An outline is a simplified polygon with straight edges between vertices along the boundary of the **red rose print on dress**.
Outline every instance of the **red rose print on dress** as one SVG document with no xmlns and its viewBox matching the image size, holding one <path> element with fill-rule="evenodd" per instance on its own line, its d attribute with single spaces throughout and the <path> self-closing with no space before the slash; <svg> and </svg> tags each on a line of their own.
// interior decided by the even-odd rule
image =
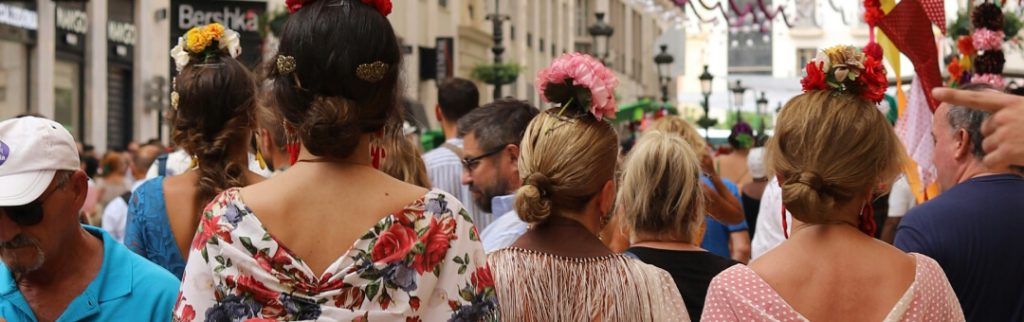
<svg viewBox="0 0 1024 322">
<path fill-rule="evenodd" d="M 400 224 L 393 224 L 390 228 L 379 236 L 377 242 L 372 251 L 372 256 L 374 263 L 389 263 L 403 259 L 409 253 L 416 241 L 416 234 L 412 229 Z"/>
<path fill-rule="evenodd" d="M 471 277 L 471 282 L 476 288 L 477 292 L 483 292 L 486 288 L 494 286 L 493 278 L 488 266 L 481 266 L 476 269 L 473 273 Z"/>
<path fill-rule="evenodd" d="M 424 245 L 424 253 L 415 257 L 413 265 L 417 272 L 421 273 L 433 270 L 436 265 L 444 260 L 450 245 L 450 241 L 455 238 L 454 232 L 455 224 L 455 220 L 451 217 L 447 217 L 441 218 L 442 222 L 438 223 L 436 217 L 432 217 L 428 231 L 420 238 Z"/>
</svg>

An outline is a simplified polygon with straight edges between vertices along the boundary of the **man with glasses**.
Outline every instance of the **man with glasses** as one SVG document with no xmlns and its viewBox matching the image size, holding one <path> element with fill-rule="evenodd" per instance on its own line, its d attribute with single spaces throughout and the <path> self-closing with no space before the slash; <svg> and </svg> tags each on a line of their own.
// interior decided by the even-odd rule
<svg viewBox="0 0 1024 322">
<path fill-rule="evenodd" d="M 170 273 L 134 254 L 101 229 L 78 224 L 78 215 L 87 195 L 87 177 L 79 168 L 79 158 L 75 142 L 70 133 L 58 123 L 38 117 L 24 117 L 0 122 L 0 260 L 0 318 L 9 321 L 167 321 L 170 317 L 180 283 Z"/>
<path fill-rule="evenodd" d="M 485 211 L 494 214 L 493 221 L 483 229 L 480 238 L 487 253 L 510 245 L 527 230 L 527 224 L 520 220 L 513 207 L 516 191 L 521 185 L 521 180 L 518 170 L 519 144 L 528 125 L 538 112 L 536 108 L 523 101 L 505 99 L 493 102 L 474 110 L 462 118 L 458 124 L 458 132 L 463 138 L 464 150 L 462 183 L 468 186 L 476 205 Z"/>
</svg>

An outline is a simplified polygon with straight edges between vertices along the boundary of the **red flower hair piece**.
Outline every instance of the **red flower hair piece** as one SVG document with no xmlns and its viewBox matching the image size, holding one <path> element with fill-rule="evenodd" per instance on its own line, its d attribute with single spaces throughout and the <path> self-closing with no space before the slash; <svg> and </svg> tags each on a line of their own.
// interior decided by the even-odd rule
<svg viewBox="0 0 1024 322">
<path fill-rule="evenodd" d="M 393 5 L 391 0 L 360 0 L 361 2 L 370 6 L 374 8 L 381 14 L 386 17 L 392 12 Z M 290 13 L 294 13 L 303 7 L 306 3 L 311 3 L 316 0 L 286 0 L 286 5 Z"/>
<path fill-rule="evenodd" d="M 885 69 L 881 61 L 872 54 L 868 54 L 852 46 L 835 46 L 820 52 L 817 57 L 809 62 L 805 68 L 807 74 L 801 81 L 803 91 L 829 90 L 838 93 L 847 93 L 859 96 L 866 100 L 876 104 L 884 98 L 884 93 L 888 85 Z"/>
</svg>

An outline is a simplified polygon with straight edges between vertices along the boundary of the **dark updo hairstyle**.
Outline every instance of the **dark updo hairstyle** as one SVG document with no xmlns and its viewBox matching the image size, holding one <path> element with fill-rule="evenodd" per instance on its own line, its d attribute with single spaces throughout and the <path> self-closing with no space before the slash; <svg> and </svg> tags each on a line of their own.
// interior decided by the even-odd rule
<svg viewBox="0 0 1024 322">
<path fill-rule="evenodd" d="M 255 79 L 245 66 L 224 51 L 211 55 L 192 55 L 191 60 L 176 76 L 174 87 L 179 96 L 177 108 L 169 116 L 173 128 L 171 137 L 175 144 L 197 159 L 198 163 L 199 183 L 196 202 L 201 209 L 219 193 L 228 188 L 248 185 L 244 176 L 248 163 L 240 164 L 229 159 L 229 153 L 236 149 L 247 147 L 245 143 L 249 139 L 254 119 L 256 88 Z"/>
<path fill-rule="evenodd" d="M 344 159 L 354 153 L 362 134 L 381 131 L 386 125 L 389 130 L 397 130 L 396 124 L 400 124 L 398 83 L 401 55 L 395 34 L 389 21 L 379 12 L 372 7 L 356 0 L 320 0 L 306 2 L 301 9 L 291 14 L 283 27 L 278 57 L 294 57 L 294 72 L 282 71 L 273 66 L 268 66 L 268 78 L 273 81 L 271 99 L 280 110 L 285 121 L 294 128 L 299 139 L 311 154 L 330 160 Z M 360 65 L 368 65 L 379 61 L 387 65 L 378 81 L 367 81 L 356 75 Z M 277 60 L 271 60 L 268 64 L 275 65 Z"/>
</svg>

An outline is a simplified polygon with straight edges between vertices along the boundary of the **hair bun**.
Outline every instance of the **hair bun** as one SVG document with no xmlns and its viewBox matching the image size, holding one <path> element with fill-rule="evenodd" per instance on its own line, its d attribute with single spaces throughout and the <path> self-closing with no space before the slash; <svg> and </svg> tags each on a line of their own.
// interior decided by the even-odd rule
<svg viewBox="0 0 1024 322">
<path fill-rule="evenodd" d="M 359 124 L 359 120 L 352 106 L 352 102 L 344 98 L 335 96 L 317 96 L 312 101 L 302 123 L 299 127 L 300 137 L 305 147 L 314 155 L 331 159 L 344 159 L 352 154 L 359 142 L 362 132 Z"/>
<path fill-rule="evenodd" d="M 524 181 L 523 185 L 517 190 L 515 203 L 515 207 L 520 219 L 528 223 L 535 223 L 545 221 L 551 214 L 552 209 L 550 197 L 551 183 L 550 179 L 545 175 L 536 172 L 529 175 Z"/>
<path fill-rule="evenodd" d="M 796 183 L 804 184 L 814 190 L 819 191 L 825 186 L 824 180 L 818 173 L 811 171 L 805 171 L 800 173 L 796 179 Z"/>
</svg>

